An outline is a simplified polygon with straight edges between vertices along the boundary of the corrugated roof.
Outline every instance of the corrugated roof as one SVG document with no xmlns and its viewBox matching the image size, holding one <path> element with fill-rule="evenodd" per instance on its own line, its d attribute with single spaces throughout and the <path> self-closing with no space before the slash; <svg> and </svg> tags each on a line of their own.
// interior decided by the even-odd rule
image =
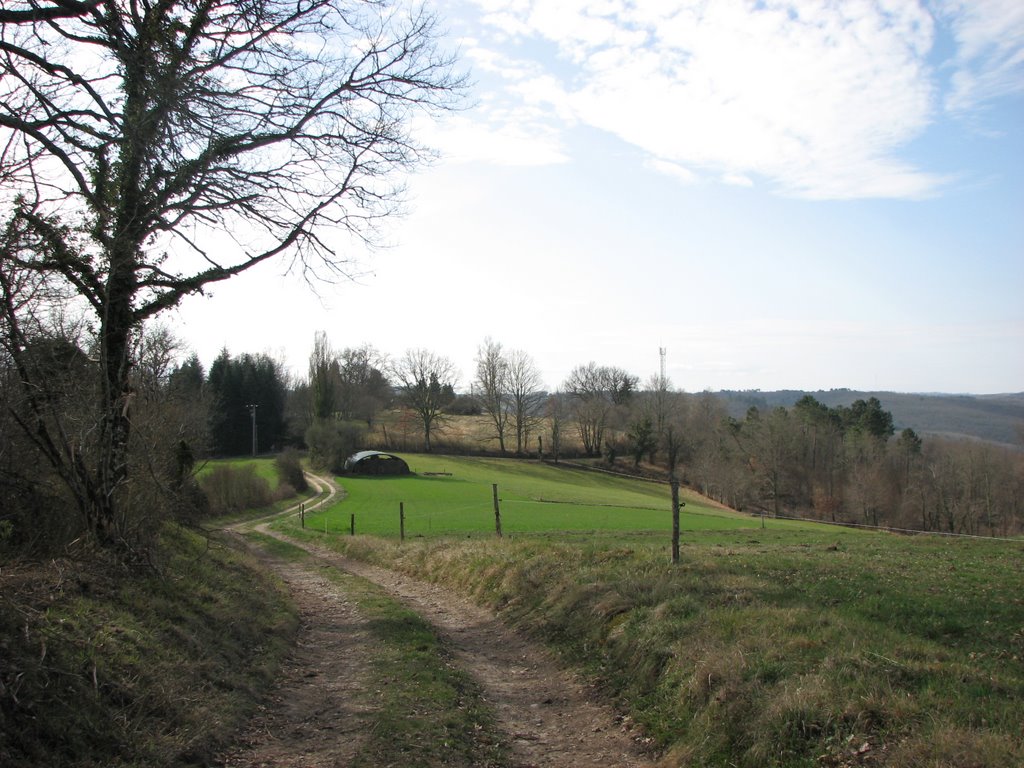
<svg viewBox="0 0 1024 768">
<path fill-rule="evenodd" d="M 348 458 L 345 463 L 345 469 L 350 470 L 365 459 L 376 457 L 382 457 L 388 459 L 393 459 L 406 465 L 405 460 L 396 455 L 380 451 L 372 450 L 366 450 L 355 453 Z"/>
</svg>

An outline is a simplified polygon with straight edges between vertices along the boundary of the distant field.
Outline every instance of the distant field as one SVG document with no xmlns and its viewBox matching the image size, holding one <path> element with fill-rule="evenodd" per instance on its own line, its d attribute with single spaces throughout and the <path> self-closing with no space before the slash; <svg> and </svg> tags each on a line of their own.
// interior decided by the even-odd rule
<svg viewBox="0 0 1024 768">
<path fill-rule="evenodd" d="M 399 536 L 399 504 L 404 504 L 406 537 L 494 534 L 495 526 L 492 484 L 498 485 L 503 534 L 568 532 L 572 533 L 613 532 L 638 534 L 671 531 L 671 497 L 667 484 L 649 482 L 564 466 L 552 466 L 535 462 L 500 459 L 404 455 L 415 475 L 396 478 L 338 478 L 348 497 L 324 510 L 313 508 L 306 516 L 307 525 L 323 530 L 325 519 L 328 531 L 348 531 L 352 515 L 356 515 L 356 533 L 389 536 Z M 760 520 L 719 508 L 684 490 L 685 505 L 680 520 L 681 531 L 730 530 L 760 527 Z M 787 521 L 768 521 L 773 529 L 802 527 Z"/>
</svg>

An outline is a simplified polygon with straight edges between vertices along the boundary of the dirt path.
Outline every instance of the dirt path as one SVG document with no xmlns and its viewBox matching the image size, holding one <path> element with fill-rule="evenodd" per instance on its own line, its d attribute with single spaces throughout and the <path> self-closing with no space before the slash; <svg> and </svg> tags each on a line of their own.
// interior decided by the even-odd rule
<svg viewBox="0 0 1024 768">
<path fill-rule="evenodd" d="M 285 664 L 278 687 L 252 720 L 231 751 L 221 756 L 222 765 L 232 768 L 322 768 L 347 765 L 357 751 L 372 715 L 362 703 L 371 646 L 363 618 L 333 583 L 304 566 L 268 560 L 268 564 L 285 581 L 299 609 L 301 625 L 295 648 Z"/>
<path fill-rule="evenodd" d="M 348 571 L 380 585 L 434 625 L 458 661 L 481 685 L 487 702 L 493 707 L 501 729 L 508 734 L 516 768 L 548 766 L 555 768 L 580 768 L 596 766 L 617 766 L 637 768 L 654 764 L 642 758 L 637 740 L 610 708 L 596 703 L 597 694 L 561 668 L 547 651 L 508 627 L 491 613 L 445 589 L 390 571 L 318 551 L 318 555 Z"/>
<path fill-rule="evenodd" d="M 311 552 L 319 563 L 334 566 L 376 583 L 432 624 L 449 647 L 458 663 L 476 679 L 507 738 L 516 768 L 588 768 L 594 766 L 638 768 L 654 765 L 642 756 L 640 737 L 628 730 L 610 708 L 597 703 L 595 692 L 562 669 L 546 650 L 503 624 L 495 615 L 448 590 L 387 570 L 343 557 L 324 548 L 289 540 Z M 358 614 L 336 586 L 319 577 L 309 584 L 309 566 L 273 564 L 292 589 L 301 610 L 303 629 L 298 650 L 284 677 L 275 701 L 281 704 L 262 712 L 246 733 L 246 749 L 234 752 L 224 764 L 233 768 L 255 768 L 259 766 L 344 766 L 356 750 L 358 729 L 365 726 L 367 714 L 353 707 L 368 649 Z M 363 659 L 351 665 L 324 665 L 324 658 Z M 284 539 L 263 524 L 257 527 L 265 533 Z M 324 724 L 348 723 L 344 729 Z"/>
</svg>

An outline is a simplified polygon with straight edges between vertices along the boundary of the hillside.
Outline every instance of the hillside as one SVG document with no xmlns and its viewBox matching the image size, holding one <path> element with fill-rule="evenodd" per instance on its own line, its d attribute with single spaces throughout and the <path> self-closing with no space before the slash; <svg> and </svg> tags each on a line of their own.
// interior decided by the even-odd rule
<svg viewBox="0 0 1024 768">
<path fill-rule="evenodd" d="M 1024 446 L 1024 393 L 992 395 L 963 395 L 920 393 L 872 392 L 842 389 L 824 391 L 783 390 L 779 391 L 723 391 L 716 394 L 725 400 L 730 415 L 740 419 L 751 405 L 762 409 L 782 406 L 789 407 L 808 394 L 830 407 L 841 405 L 848 406 L 856 400 L 876 397 L 885 409 L 892 413 L 897 431 L 910 427 L 918 434 L 977 439 L 1018 447 Z"/>
</svg>

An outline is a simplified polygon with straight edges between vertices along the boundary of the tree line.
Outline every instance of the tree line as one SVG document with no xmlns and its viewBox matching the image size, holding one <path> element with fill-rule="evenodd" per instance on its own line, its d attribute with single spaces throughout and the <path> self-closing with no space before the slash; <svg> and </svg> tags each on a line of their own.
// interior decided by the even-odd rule
<svg viewBox="0 0 1024 768">
<path fill-rule="evenodd" d="M 222 351 L 206 370 L 196 355 L 187 353 L 166 326 L 155 325 L 133 343 L 131 487 L 127 489 L 137 513 L 122 522 L 123 536 L 135 537 L 155 520 L 193 515 L 204 505 L 192 478 L 197 464 L 207 457 L 274 453 L 290 447 L 306 450 L 315 466 L 340 473 L 349 454 L 364 448 L 430 450 L 437 448 L 558 460 L 582 459 L 613 469 L 677 479 L 727 506 L 756 513 L 952 533 L 1008 535 L 1024 529 L 1024 454 L 990 444 L 921 437 L 909 428 L 897 432 L 891 415 L 875 397 L 829 408 L 808 394 L 790 407 L 750 408 L 742 419 L 728 416 L 724 400 L 709 392 L 692 394 L 676 390 L 667 378 L 655 375 L 645 382 L 621 368 L 590 362 L 576 366 L 554 392 L 546 389 L 532 356 L 487 338 L 479 345 L 469 386 L 460 386 L 458 369 L 449 359 L 425 349 L 412 349 L 393 359 L 370 345 L 334 348 L 325 332 L 316 333 L 305 376 L 296 376 L 270 355 Z M 6 439 L 0 450 L 0 543 L 27 544 L 75 539 L 83 520 L 59 511 L 73 505 L 72 493 L 59 468 L 39 459 L 38 437 L 23 427 L 39 411 L 89 458 L 87 434 L 95 427 L 96 363 L 84 325 L 71 323 L 42 336 L 21 355 L 36 379 L 48 383 L 32 405 L 12 365 L 2 367 L 0 420 Z M 482 438 L 469 438 L 457 429 L 467 415 Z"/>
</svg>

